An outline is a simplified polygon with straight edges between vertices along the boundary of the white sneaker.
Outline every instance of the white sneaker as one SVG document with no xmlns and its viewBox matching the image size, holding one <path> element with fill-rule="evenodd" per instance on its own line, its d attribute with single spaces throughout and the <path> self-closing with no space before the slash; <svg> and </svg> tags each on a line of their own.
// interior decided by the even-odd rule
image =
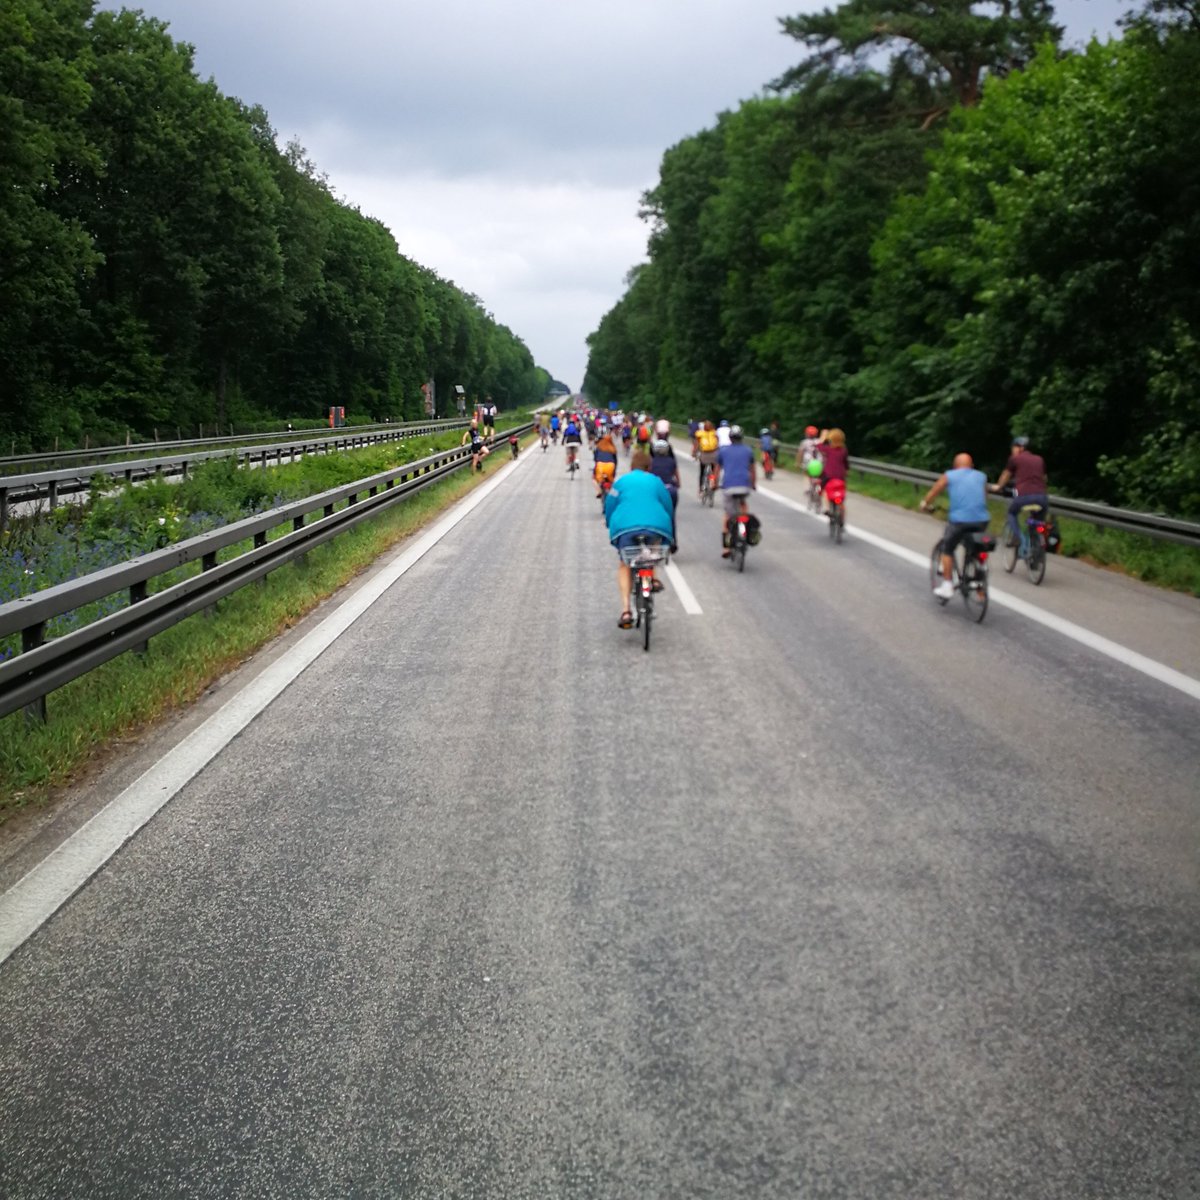
<svg viewBox="0 0 1200 1200">
<path fill-rule="evenodd" d="M 940 599 L 949 599 L 953 597 L 955 593 L 955 588 L 951 581 L 943 579 L 941 583 L 934 590 L 934 595 Z"/>
</svg>

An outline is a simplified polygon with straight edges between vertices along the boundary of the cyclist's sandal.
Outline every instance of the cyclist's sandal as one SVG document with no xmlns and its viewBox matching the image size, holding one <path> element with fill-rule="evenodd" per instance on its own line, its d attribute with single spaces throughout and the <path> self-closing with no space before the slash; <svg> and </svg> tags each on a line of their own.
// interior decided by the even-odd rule
<svg viewBox="0 0 1200 1200">
<path fill-rule="evenodd" d="M 632 629 L 634 622 L 632 612 L 627 610 L 623 612 L 619 620 L 619 627 L 622 629 Z"/>
<path fill-rule="evenodd" d="M 664 584 L 659 579 L 655 578 L 652 583 L 651 590 L 652 592 L 657 593 L 664 591 Z"/>
</svg>

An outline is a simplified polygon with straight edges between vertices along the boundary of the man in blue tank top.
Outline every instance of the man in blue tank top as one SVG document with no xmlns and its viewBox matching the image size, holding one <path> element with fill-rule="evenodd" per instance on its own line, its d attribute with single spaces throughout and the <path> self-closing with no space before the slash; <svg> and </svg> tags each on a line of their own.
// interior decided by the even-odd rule
<svg viewBox="0 0 1200 1200">
<path fill-rule="evenodd" d="M 949 512 L 942 545 L 942 581 L 933 593 L 944 600 L 955 594 L 952 579 L 953 551 L 963 539 L 973 533 L 986 531 L 989 520 L 987 504 L 987 480 L 984 473 L 975 469 L 972 457 L 966 453 L 960 453 L 953 459 L 953 468 L 940 476 L 920 503 L 920 509 L 925 510 L 933 499 L 945 489 L 949 493 Z"/>
</svg>

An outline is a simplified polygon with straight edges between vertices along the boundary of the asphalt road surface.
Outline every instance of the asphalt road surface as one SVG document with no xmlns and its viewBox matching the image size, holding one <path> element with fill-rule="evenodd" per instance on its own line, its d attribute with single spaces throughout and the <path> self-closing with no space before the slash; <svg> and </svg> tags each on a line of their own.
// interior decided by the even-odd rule
<svg viewBox="0 0 1200 1200">
<path fill-rule="evenodd" d="M 699 507 L 686 469 L 677 564 L 701 612 L 688 614 L 674 585 L 660 597 L 651 653 L 619 628 L 614 565 L 590 485 L 533 448 L 494 491 L 394 584 L 0 967 L 0 1195 L 7 1197 L 1172 1197 L 1200 1196 L 1200 702 L 1000 604 L 980 626 L 930 600 L 926 572 L 855 535 L 876 509 L 851 497 L 847 542 L 834 547 L 820 523 L 765 495 L 756 502 L 766 533 L 740 576 L 719 558 L 719 513 Z M 1093 612 L 1108 638 L 1192 640 L 1176 657 L 1185 668 L 1200 646 L 1197 605 L 1053 560 L 1042 590 L 996 571 L 995 585 L 1061 612 Z M 928 518 L 879 512 L 918 548 L 937 536 Z M 776 496 L 798 497 L 799 481 L 776 479 Z"/>
</svg>

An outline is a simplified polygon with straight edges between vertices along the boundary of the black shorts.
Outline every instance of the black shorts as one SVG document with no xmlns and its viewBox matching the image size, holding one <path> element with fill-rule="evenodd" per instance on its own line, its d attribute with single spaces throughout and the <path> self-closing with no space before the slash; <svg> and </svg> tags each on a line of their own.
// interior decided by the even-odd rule
<svg viewBox="0 0 1200 1200">
<path fill-rule="evenodd" d="M 953 523 L 946 524 L 942 542 L 942 553 L 947 554 L 952 554 L 958 545 L 968 539 L 970 534 L 985 532 L 988 528 L 988 522 Z"/>
</svg>

